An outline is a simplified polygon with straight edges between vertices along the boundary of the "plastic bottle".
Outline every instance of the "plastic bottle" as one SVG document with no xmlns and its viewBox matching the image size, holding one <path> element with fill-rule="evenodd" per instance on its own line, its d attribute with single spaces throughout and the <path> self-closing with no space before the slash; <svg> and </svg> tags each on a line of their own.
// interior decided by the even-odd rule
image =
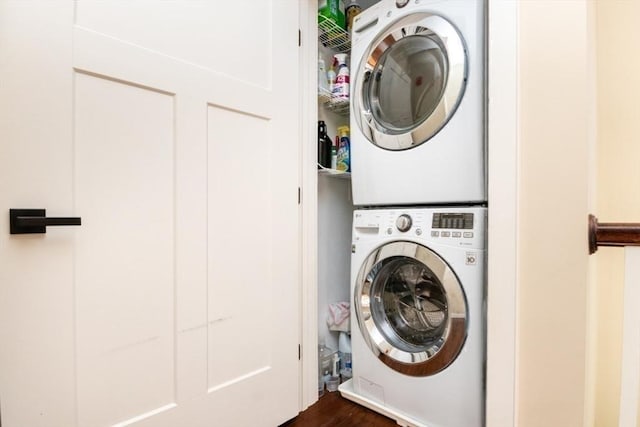
<svg viewBox="0 0 640 427">
<path fill-rule="evenodd" d="M 318 92 L 321 94 L 330 94 L 329 85 L 326 68 L 324 59 L 320 58 L 318 60 Z"/>
<path fill-rule="evenodd" d="M 323 396 L 326 380 L 330 375 L 330 367 L 326 359 L 330 351 L 322 341 L 318 346 L 318 392 L 319 396 Z"/>
<path fill-rule="evenodd" d="M 335 144 L 332 144 L 331 149 L 331 169 L 337 169 L 337 152 L 339 144 L 339 136 L 335 136 Z"/>
<path fill-rule="evenodd" d="M 335 82 L 332 89 L 332 102 L 340 101 L 349 99 L 349 91 L 350 73 L 347 64 L 347 53 L 339 53 L 334 55 L 334 62 L 337 70 Z"/>
<path fill-rule="evenodd" d="M 327 134 L 327 129 L 326 125 L 324 121 L 318 121 L 318 165 L 328 169 L 331 165 L 331 140 Z"/>
<path fill-rule="evenodd" d="M 340 332 L 339 339 L 339 349 L 341 364 L 340 374 L 342 375 L 343 381 L 352 378 L 352 368 L 351 345 L 350 338 L 346 332 Z"/>
<path fill-rule="evenodd" d="M 327 72 L 327 78 L 329 86 L 329 95 L 332 95 L 334 86 L 335 84 L 336 77 L 336 73 L 332 66 Z"/>
<path fill-rule="evenodd" d="M 318 374 L 319 380 L 325 383 L 331 378 L 333 371 L 333 366 L 332 366 L 334 359 L 333 357 L 336 351 L 330 348 L 325 346 L 323 342 L 318 345 Z"/>
<path fill-rule="evenodd" d="M 340 363 L 340 359 L 339 352 L 338 354 L 337 352 L 333 354 L 332 361 L 332 375 L 333 377 L 337 377 L 339 375 L 341 362 Z"/>
<path fill-rule="evenodd" d="M 350 163 L 350 149 L 349 130 L 349 126 L 338 126 L 338 131 L 340 139 L 338 148 L 337 153 L 337 164 L 336 169 L 340 171 L 347 172 L 351 172 Z"/>
<path fill-rule="evenodd" d="M 351 0 L 349 4 L 346 8 L 345 11 L 346 29 L 348 33 L 351 33 L 352 28 L 353 24 L 353 19 L 362 11 L 361 7 L 357 2 L 357 0 Z"/>
<path fill-rule="evenodd" d="M 337 27 L 344 29 L 345 27 L 345 11 L 344 0 L 320 0 L 318 3 L 318 14 L 333 22 Z"/>
</svg>

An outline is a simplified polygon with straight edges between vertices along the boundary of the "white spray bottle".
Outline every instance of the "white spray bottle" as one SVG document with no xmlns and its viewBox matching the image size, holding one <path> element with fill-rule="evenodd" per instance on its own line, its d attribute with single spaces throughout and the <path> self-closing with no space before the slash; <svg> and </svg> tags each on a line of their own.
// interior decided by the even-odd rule
<svg viewBox="0 0 640 427">
<path fill-rule="evenodd" d="M 349 100 L 349 93 L 350 73 L 347 64 L 347 53 L 339 53 L 334 55 L 337 70 L 336 79 L 332 89 L 332 101 Z"/>
</svg>

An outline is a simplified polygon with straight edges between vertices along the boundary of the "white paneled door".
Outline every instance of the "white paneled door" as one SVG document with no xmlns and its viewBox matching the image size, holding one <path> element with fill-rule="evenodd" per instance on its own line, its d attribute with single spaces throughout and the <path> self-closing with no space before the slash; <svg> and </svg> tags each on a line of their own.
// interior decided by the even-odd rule
<svg viewBox="0 0 640 427">
<path fill-rule="evenodd" d="M 299 412 L 299 330 L 298 81 L 298 4 L 297 0 L 203 1 L 37 1 L 7 0 L 0 2 L 0 211 L 0 322 L 0 426 L 9 427 L 157 426 L 161 427 L 276 426 Z M 46 234 L 9 234 L 10 208 L 42 208 L 49 217 L 82 217 L 82 226 L 48 226 Z"/>
</svg>

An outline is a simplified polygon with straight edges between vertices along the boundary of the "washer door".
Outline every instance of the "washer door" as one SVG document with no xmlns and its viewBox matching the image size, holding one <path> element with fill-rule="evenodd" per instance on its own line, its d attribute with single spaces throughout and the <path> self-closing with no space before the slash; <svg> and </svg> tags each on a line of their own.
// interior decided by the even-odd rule
<svg viewBox="0 0 640 427">
<path fill-rule="evenodd" d="M 411 242 L 400 241 L 383 245 L 370 254 L 362 266 L 357 277 L 354 298 L 358 325 L 369 347 L 379 359 L 396 371 L 413 376 L 428 376 L 440 372 L 452 363 L 460 353 L 467 336 L 467 305 L 462 287 L 456 276 L 445 261 L 427 247 Z"/>
<path fill-rule="evenodd" d="M 409 15 L 397 21 L 380 34 L 365 52 L 356 75 L 354 94 L 353 116 L 362 132 L 374 144 L 387 150 L 403 150 L 418 146 L 432 138 L 451 118 L 462 99 L 467 79 L 467 57 L 462 37 L 451 23 L 441 16 L 423 12 Z"/>
</svg>

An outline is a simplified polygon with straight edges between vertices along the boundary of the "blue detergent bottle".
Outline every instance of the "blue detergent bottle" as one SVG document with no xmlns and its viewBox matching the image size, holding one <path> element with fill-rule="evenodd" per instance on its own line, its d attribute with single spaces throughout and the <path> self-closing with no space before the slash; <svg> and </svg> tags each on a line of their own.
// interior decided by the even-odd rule
<svg viewBox="0 0 640 427">
<path fill-rule="evenodd" d="M 351 172 L 350 163 L 350 149 L 349 130 L 349 126 L 341 126 L 337 128 L 339 136 L 339 143 L 337 153 L 337 170 L 344 172 Z"/>
</svg>

